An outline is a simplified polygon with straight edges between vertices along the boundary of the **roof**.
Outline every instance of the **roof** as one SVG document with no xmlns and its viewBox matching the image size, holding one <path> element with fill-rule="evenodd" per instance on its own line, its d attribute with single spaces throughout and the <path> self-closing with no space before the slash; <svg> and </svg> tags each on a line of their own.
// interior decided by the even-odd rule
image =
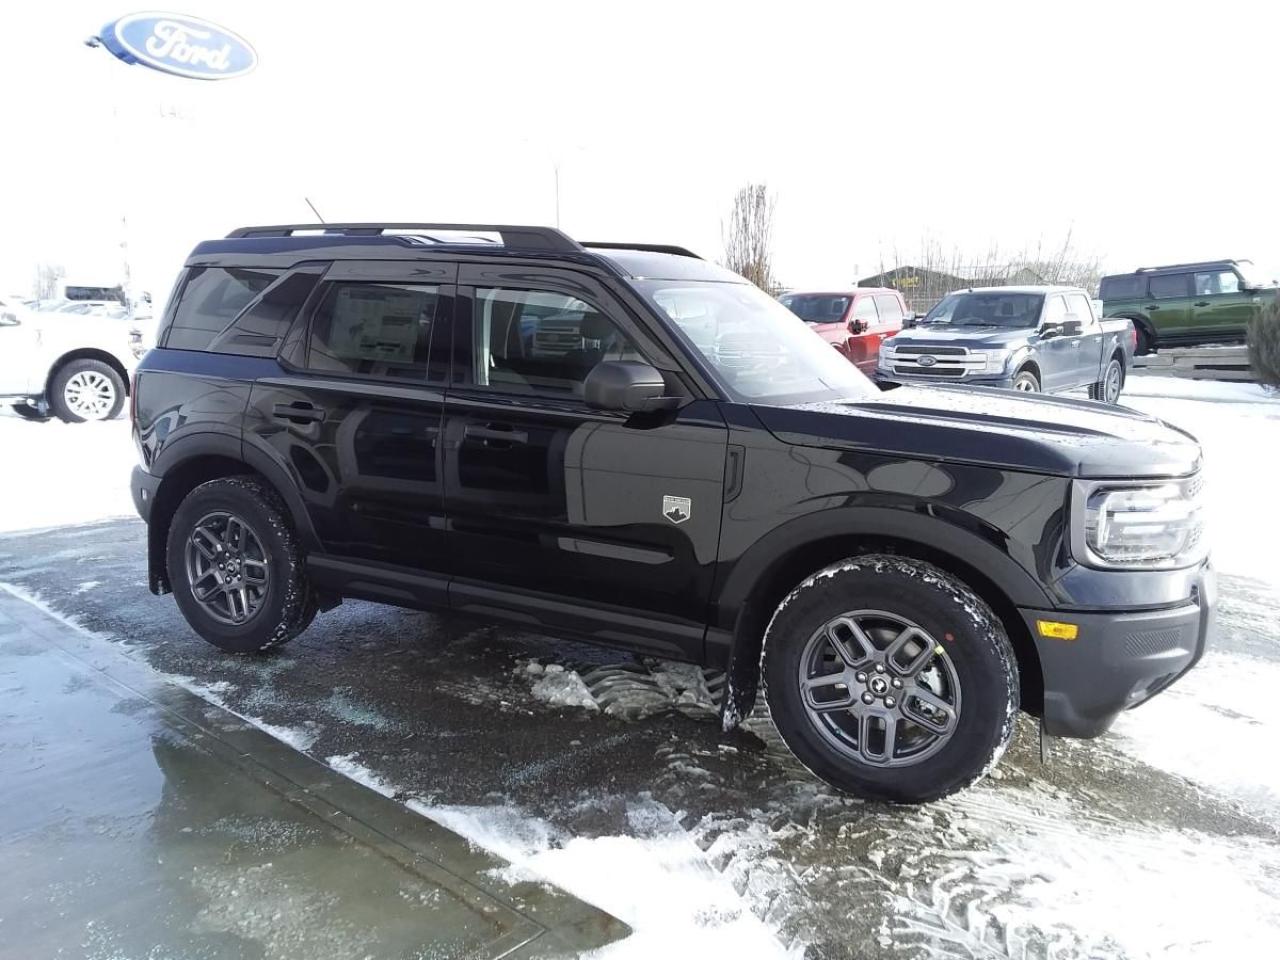
<svg viewBox="0 0 1280 960">
<path fill-rule="evenodd" d="M 693 280 L 744 283 L 745 279 L 676 245 L 614 242 L 578 242 L 556 228 L 476 224 L 312 224 L 245 227 L 232 231 L 226 238 L 199 243 L 188 259 L 188 265 L 207 265 L 212 261 L 227 263 L 231 258 L 241 259 L 244 266 L 295 263 L 307 258 L 336 259 L 434 259 L 434 254 L 470 254 L 484 257 L 547 258 L 600 265 L 627 279 Z"/>
<path fill-rule="evenodd" d="M 859 287 L 855 286 L 847 289 L 790 289 L 785 291 L 784 296 L 854 296 L 870 294 L 892 294 L 896 295 L 900 292 L 891 287 Z"/>
<path fill-rule="evenodd" d="M 953 291 L 953 293 L 1000 293 L 1043 294 L 1072 292 L 1073 293 L 1082 293 L 1093 298 L 1082 287 L 1063 285 L 1000 285 L 998 286 L 972 287 Z"/>
</svg>

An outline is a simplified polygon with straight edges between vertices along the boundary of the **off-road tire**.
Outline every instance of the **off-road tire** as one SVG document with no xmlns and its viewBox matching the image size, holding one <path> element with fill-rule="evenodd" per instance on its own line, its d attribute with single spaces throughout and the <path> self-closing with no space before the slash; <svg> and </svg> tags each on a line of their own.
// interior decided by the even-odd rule
<svg viewBox="0 0 1280 960">
<path fill-rule="evenodd" d="M 285 508 L 275 491 L 265 483 L 250 477 L 233 477 L 209 481 L 193 489 L 183 500 L 173 515 L 168 538 L 166 561 L 169 580 L 176 602 L 193 630 L 205 640 L 223 650 L 235 653 L 262 652 L 283 644 L 301 633 L 315 617 L 316 605 L 313 592 L 304 572 L 303 555 Z M 187 542 L 203 517 L 223 511 L 241 518 L 253 529 L 269 562 L 269 585 L 260 605 L 243 624 L 224 623 L 210 614 L 194 595 L 187 570 Z"/>
<path fill-rule="evenodd" d="M 108 364 L 95 360 L 81 359 L 70 361 L 57 370 L 50 384 L 48 402 L 53 414 L 63 421 L 69 423 L 81 423 L 90 420 L 111 420 L 118 416 L 122 410 L 126 399 L 126 387 L 119 373 Z M 82 374 L 103 378 L 112 391 L 109 403 L 100 416 L 90 417 L 78 412 L 69 405 L 65 395 L 68 383 L 72 378 Z"/>
<path fill-rule="evenodd" d="M 890 555 L 865 555 L 842 560 L 808 577 L 782 601 L 765 631 L 761 668 L 764 702 L 780 735 L 795 757 L 815 775 L 836 787 L 863 798 L 904 803 L 933 801 L 973 784 L 995 766 L 1010 741 L 1019 704 L 1019 682 L 1014 651 L 1000 621 L 988 605 L 956 577 L 926 562 Z M 940 640 L 964 694 L 951 735 L 936 752 L 911 765 L 891 767 L 874 766 L 841 754 L 822 737 L 803 700 L 799 677 L 803 650 L 810 638 L 829 621 L 851 611 L 869 609 L 901 614 Z"/>
</svg>

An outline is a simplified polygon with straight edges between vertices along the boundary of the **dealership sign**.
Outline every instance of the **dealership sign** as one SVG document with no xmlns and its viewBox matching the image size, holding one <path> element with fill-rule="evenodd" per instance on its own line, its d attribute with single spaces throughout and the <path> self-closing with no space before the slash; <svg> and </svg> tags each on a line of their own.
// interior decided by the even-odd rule
<svg viewBox="0 0 1280 960">
<path fill-rule="evenodd" d="M 253 70 L 257 63 L 257 54 L 249 43 L 232 31 L 203 20 L 180 14 L 146 12 L 126 15 L 106 25 L 98 38 L 114 56 L 129 64 L 139 64 L 163 72 L 192 79 L 211 80 L 227 79 L 243 75 Z"/>
</svg>

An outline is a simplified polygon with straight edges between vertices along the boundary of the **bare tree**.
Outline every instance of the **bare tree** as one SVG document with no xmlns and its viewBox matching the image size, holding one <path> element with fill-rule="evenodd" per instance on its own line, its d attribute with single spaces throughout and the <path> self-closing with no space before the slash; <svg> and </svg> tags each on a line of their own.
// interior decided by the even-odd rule
<svg viewBox="0 0 1280 960">
<path fill-rule="evenodd" d="M 58 292 L 58 281 L 65 277 L 65 269 L 62 265 L 49 263 L 41 263 L 36 266 L 33 279 L 33 294 L 38 299 L 51 299 L 56 297 Z"/>
<path fill-rule="evenodd" d="M 1259 314 L 1255 315 L 1250 321 L 1247 340 L 1251 365 L 1260 383 L 1280 390 L 1280 293 L 1277 293 Z"/>
<path fill-rule="evenodd" d="M 772 266 L 772 238 L 776 199 L 770 195 L 765 184 L 747 184 L 735 194 L 730 220 L 727 226 L 722 222 L 722 239 L 724 250 L 723 266 L 738 273 L 771 295 L 779 290 Z"/>
</svg>

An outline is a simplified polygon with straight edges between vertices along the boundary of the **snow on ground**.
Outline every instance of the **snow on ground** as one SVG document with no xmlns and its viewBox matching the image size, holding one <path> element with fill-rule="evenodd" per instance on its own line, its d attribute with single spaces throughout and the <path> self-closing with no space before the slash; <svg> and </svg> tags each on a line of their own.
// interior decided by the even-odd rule
<svg viewBox="0 0 1280 960">
<path fill-rule="evenodd" d="M 511 864 L 500 876 L 513 882 L 536 880 L 548 882 L 614 915 L 633 928 L 631 937 L 589 955 L 592 960 L 647 960 L 654 957 L 732 956 L 764 959 L 804 957 L 803 947 L 783 948 L 769 927 L 754 915 L 725 876 L 714 869 L 703 852 L 663 805 L 641 800 L 630 805 L 628 815 L 632 836 L 571 837 L 543 819 L 531 818 L 507 806 L 480 807 L 432 806 L 410 801 L 409 806 Z"/>
<path fill-rule="evenodd" d="M 1269 471 L 1280 449 L 1280 397 L 1256 385 L 1138 376 L 1128 380 L 1121 403 L 1158 417 L 1193 434 L 1203 445 L 1210 543 L 1218 570 L 1280 584 L 1280 564 L 1276 556 L 1276 543 L 1280 543 L 1280 515 L 1269 498 Z"/>
<path fill-rule="evenodd" d="M 127 419 L 66 425 L 56 419 L 41 423 L 24 420 L 10 413 L 8 407 L 0 403 L 0 447 L 6 464 L 0 474 L 0 532 L 41 529 L 136 515 L 129 488 L 130 473 L 138 460 Z"/>
</svg>

